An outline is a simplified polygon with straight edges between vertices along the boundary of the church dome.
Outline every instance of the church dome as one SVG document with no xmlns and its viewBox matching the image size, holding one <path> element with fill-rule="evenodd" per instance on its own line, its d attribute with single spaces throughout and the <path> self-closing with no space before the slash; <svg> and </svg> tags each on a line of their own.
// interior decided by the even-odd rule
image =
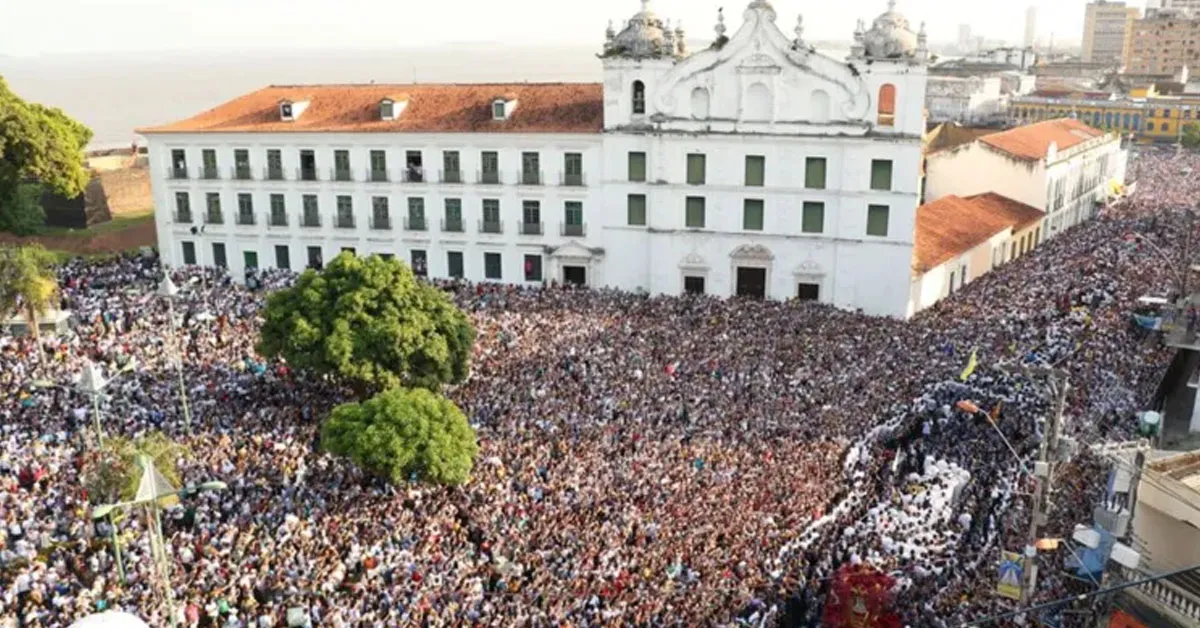
<svg viewBox="0 0 1200 628">
<path fill-rule="evenodd" d="M 614 35 L 610 28 L 602 57 L 621 57 L 637 59 L 674 57 L 679 56 L 680 45 L 676 40 L 675 33 L 668 34 L 669 28 L 651 9 L 649 0 L 642 0 L 642 10 L 629 19 L 623 29 Z"/>
<path fill-rule="evenodd" d="M 889 0 L 888 11 L 882 14 L 875 19 L 870 30 L 863 35 L 863 44 L 865 55 L 870 58 L 886 59 L 891 58 L 909 58 L 915 55 L 919 47 L 918 34 L 911 30 L 908 20 L 901 14 L 895 11 L 895 0 Z"/>
</svg>

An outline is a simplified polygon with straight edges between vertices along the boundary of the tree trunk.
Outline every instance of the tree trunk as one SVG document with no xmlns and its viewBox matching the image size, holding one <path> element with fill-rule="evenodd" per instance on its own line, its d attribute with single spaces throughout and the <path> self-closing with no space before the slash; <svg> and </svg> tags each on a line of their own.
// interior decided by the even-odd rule
<svg viewBox="0 0 1200 628">
<path fill-rule="evenodd" d="M 25 308 L 25 316 L 27 325 L 30 333 L 35 341 L 40 341 L 40 332 L 37 312 L 35 307 L 32 304 L 26 303 Z"/>
</svg>

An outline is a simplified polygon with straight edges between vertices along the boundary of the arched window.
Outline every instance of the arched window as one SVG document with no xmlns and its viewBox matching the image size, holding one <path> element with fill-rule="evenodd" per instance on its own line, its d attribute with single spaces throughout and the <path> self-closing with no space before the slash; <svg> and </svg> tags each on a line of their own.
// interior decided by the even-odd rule
<svg viewBox="0 0 1200 628">
<path fill-rule="evenodd" d="M 1122 123 L 1123 128 L 1128 129 L 1130 124 L 1130 114 L 1126 113 L 1124 114 L 1123 115 L 1123 125 Z"/>
<path fill-rule="evenodd" d="M 1105 126 L 1111 127 L 1113 123 L 1113 114 L 1110 112 L 1105 114 Z"/>
<path fill-rule="evenodd" d="M 1146 130 L 1149 131 L 1154 131 L 1155 127 L 1153 122 L 1148 122 L 1146 125 Z"/>
<path fill-rule="evenodd" d="M 896 99 L 896 87 L 892 84 L 885 84 L 880 87 L 878 99 L 878 126 L 892 127 L 895 123 Z"/>
<path fill-rule="evenodd" d="M 771 93 L 768 87 L 762 83 L 755 83 L 749 87 L 746 93 L 746 98 L 744 110 L 744 116 L 746 120 L 763 121 L 769 121 L 773 118 L 772 111 L 773 110 Z"/>
<path fill-rule="evenodd" d="M 830 120 L 830 96 L 825 90 L 814 90 L 811 97 L 811 117 L 812 121 L 822 123 Z"/>
<path fill-rule="evenodd" d="M 645 87 L 642 81 L 638 80 L 633 82 L 632 110 L 633 114 L 645 114 Z"/>
<path fill-rule="evenodd" d="M 1140 114 L 1133 114 L 1132 128 L 1139 131 L 1141 123 Z"/>
<path fill-rule="evenodd" d="M 698 119 L 707 119 L 710 114 L 709 110 L 710 106 L 709 95 L 708 90 L 702 87 L 696 87 L 691 94 L 691 109 L 692 117 Z"/>
</svg>

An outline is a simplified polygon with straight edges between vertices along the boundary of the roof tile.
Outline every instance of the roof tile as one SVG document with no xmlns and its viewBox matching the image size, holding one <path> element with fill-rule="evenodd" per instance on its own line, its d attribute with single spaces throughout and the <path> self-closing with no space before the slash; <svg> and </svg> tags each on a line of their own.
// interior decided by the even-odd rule
<svg viewBox="0 0 1200 628">
<path fill-rule="evenodd" d="M 1033 224 L 1043 216 L 1043 212 L 1033 207 L 994 193 L 987 193 L 965 198 L 954 195 L 949 195 L 920 206 L 917 211 L 913 265 L 915 271 L 923 273 L 977 246 L 1010 226 L 1015 230 L 1020 230 Z"/>
<path fill-rule="evenodd" d="M 270 86 L 245 95 L 190 118 L 165 125 L 139 129 L 139 133 L 342 132 L 407 132 L 600 133 L 603 128 L 603 105 L 602 86 L 598 83 L 542 83 L 538 84 L 471 84 Z M 508 120 L 492 119 L 491 102 L 499 95 L 512 96 L 520 102 Z M 295 121 L 280 120 L 278 104 L 284 100 L 309 101 L 309 105 Z M 408 100 L 403 113 L 395 120 L 381 120 L 378 107 L 382 99 Z"/>
<path fill-rule="evenodd" d="M 1005 131 L 983 136 L 978 140 L 993 148 L 1025 161 L 1039 161 L 1045 157 L 1051 143 L 1055 143 L 1059 152 L 1084 142 L 1105 135 L 1104 131 L 1096 129 L 1074 119 L 1062 118 L 1018 127 Z"/>
</svg>

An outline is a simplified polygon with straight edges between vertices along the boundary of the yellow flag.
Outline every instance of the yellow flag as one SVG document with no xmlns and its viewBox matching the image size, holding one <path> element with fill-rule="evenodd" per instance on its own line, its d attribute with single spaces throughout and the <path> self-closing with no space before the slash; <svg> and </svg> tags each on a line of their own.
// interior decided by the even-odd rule
<svg viewBox="0 0 1200 628">
<path fill-rule="evenodd" d="M 977 354 L 977 349 L 973 349 L 967 365 L 960 377 L 960 381 L 966 381 L 976 369 L 978 363 Z"/>
</svg>

